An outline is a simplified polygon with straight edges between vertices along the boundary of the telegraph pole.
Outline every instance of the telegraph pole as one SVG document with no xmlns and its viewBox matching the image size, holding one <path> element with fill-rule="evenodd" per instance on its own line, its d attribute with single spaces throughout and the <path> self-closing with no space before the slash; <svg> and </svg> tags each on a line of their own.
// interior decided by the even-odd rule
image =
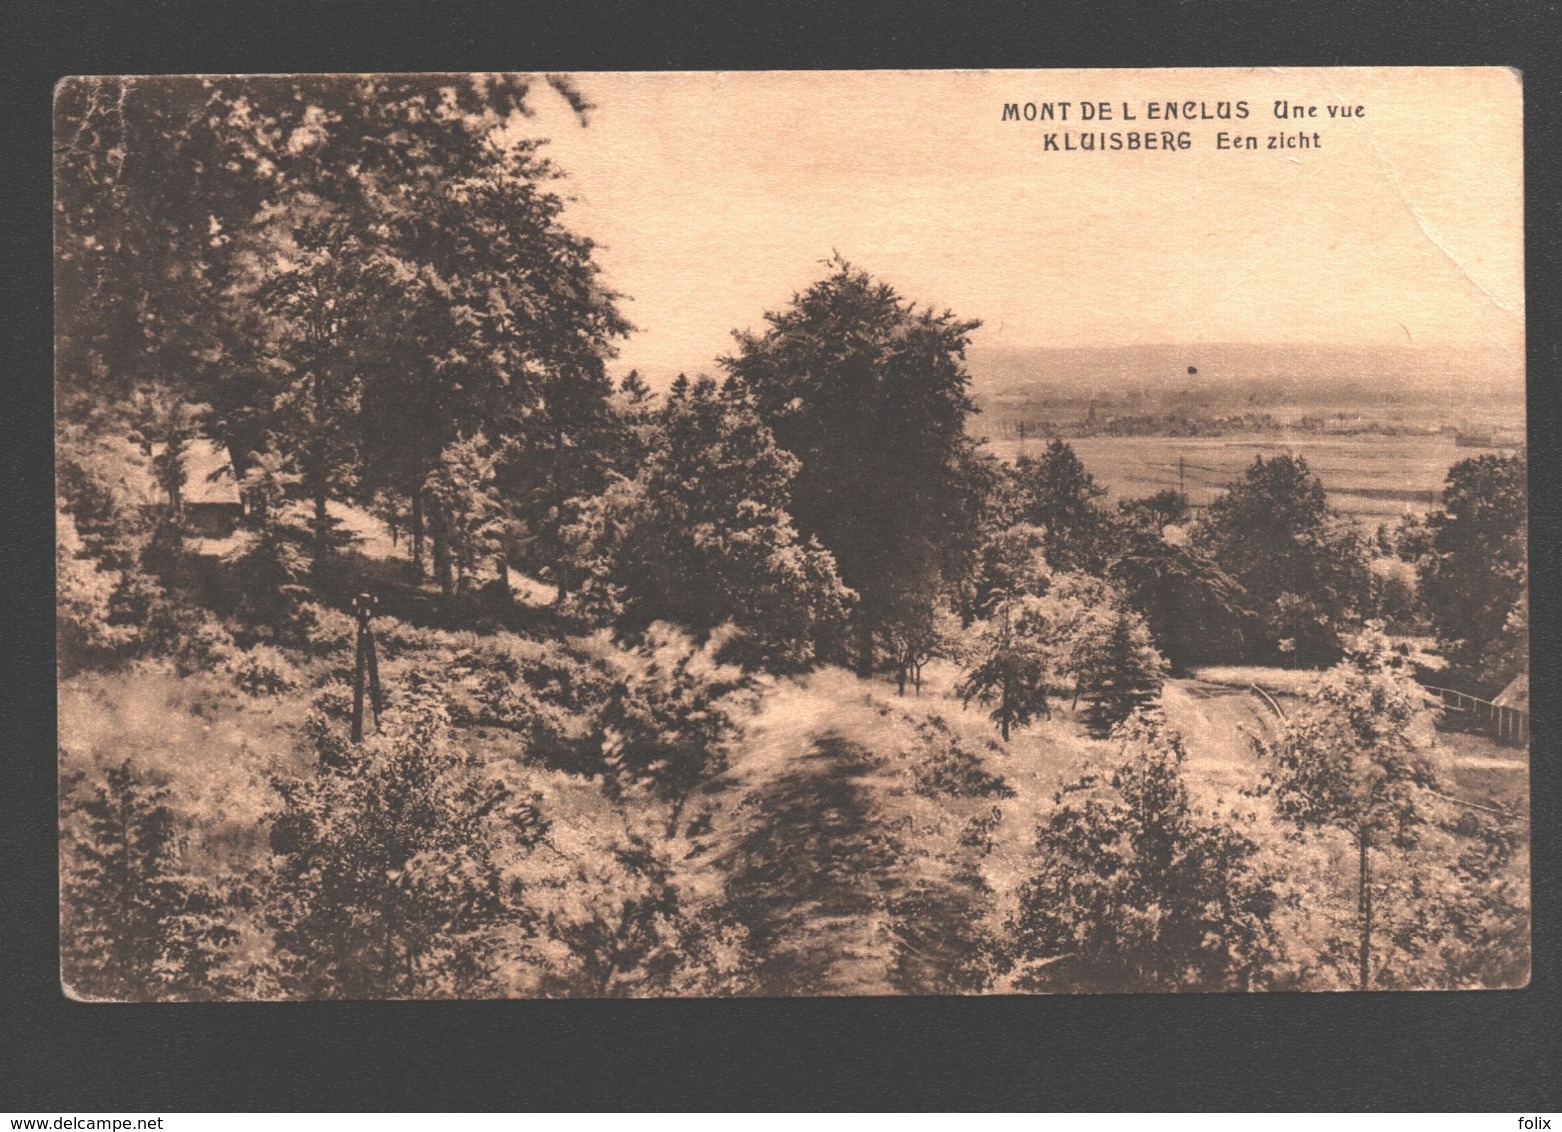
<svg viewBox="0 0 1562 1132">
<path fill-rule="evenodd" d="M 354 693 L 351 727 L 351 740 L 354 744 L 361 743 L 363 735 L 363 711 L 366 676 L 370 694 L 375 726 L 378 731 L 383 705 L 383 700 L 377 665 L 377 658 L 370 623 L 378 602 L 376 596 L 362 592 L 353 601 L 352 605 L 357 621 Z"/>
</svg>

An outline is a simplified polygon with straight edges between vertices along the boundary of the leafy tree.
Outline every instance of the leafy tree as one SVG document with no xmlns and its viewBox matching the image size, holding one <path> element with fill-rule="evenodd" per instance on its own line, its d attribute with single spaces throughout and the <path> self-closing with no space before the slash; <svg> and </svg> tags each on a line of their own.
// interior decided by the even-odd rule
<svg viewBox="0 0 1562 1132">
<path fill-rule="evenodd" d="M 1529 875 L 1523 817 L 1464 809 L 1456 820 L 1440 819 L 1437 829 L 1426 830 L 1415 859 L 1381 864 L 1375 878 L 1380 885 L 1374 911 L 1379 923 L 1377 952 L 1384 957 L 1376 972 L 1376 985 L 1401 989 L 1482 989 L 1523 987 L 1530 975 Z"/>
<path fill-rule="evenodd" d="M 446 592 L 467 592 L 482 562 L 498 555 L 502 547 L 501 502 L 495 486 L 496 458 L 481 431 L 448 444 L 425 484 L 424 496 L 433 502 L 438 519 L 441 551 L 437 556 L 439 580 Z M 502 560 L 500 570 L 508 569 Z"/>
<path fill-rule="evenodd" d="M 362 465 L 358 423 L 362 390 L 374 363 L 366 347 L 387 317 L 394 298 L 391 264 L 348 216 L 309 196 L 259 219 L 243 237 L 242 268 L 228 294 L 235 332 L 243 337 L 231 347 L 238 361 L 262 375 L 252 392 L 260 402 L 249 409 L 271 446 L 285 454 L 299 471 L 302 490 L 313 506 L 313 570 L 318 580 L 327 568 L 337 531 L 327 509 L 329 499 L 350 497 L 357 486 Z"/>
<path fill-rule="evenodd" d="M 985 616 L 1005 600 L 1022 594 L 1041 595 L 1050 585 L 1051 571 L 1046 559 L 1047 532 L 1043 528 L 1027 523 L 1019 523 L 993 533 L 983 542 L 977 554 L 971 589 L 971 606 L 976 616 Z"/>
<path fill-rule="evenodd" d="M 599 716 L 604 766 L 622 790 L 645 785 L 659 799 L 669 804 L 668 833 L 674 833 L 690 794 L 725 766 L 727 743 L 736 731 L 734 696 L 750 684 L 742 669 L 720 662 L 724 642 L 719 634 L 699 647 L 671 626 L 653 625 L 644 644 L 631 652 L 607 654 L 606 661 L 611 684 Z"/>
<path fill-rule="evenodd" d="M 184 837 L 169 801 L 169 789 L 143 774 L 129 759 L 105 771 L 102 781 L 88 788 L 80 777 L 66 783 L 62 820 L 62 976 L 73 992 L 90 998 L 123 1001 L 212 998 L 224 990 L 217 973 L 239 934 L 231 925 L 223 887 L 191 875 L 183 865 Z"/>
<path fill-rule="evenodd" d="M 229 117 L 212 80 L 86 78 L 63 81 L 55 100 L 55 234 L 58 263 L 57 369 L 61 415 L 74 417 L 95 400 L 125 401 L 137 386 L 188 373 L 191 358 L 215 343 L 212 296 L 221 283 L 225 251 L 222 234 L 259 207 L 261 192 L 244 192 L 243 178 L 230 176 L 216 132 Z"/>
<path fill-rule="evenodd" d="M 384 221 L 387 199 L 399 196 L 409 210 L 422 206 L 417 187 L 443 179 L 453 193 L 502 155 L 493 144 L 496 131 L 528 112 L 537 81 L 524 75 L 406 75 L 361 76 L 352 82 L 331 75 L 73 79 L 63 83 L 56 99 L 56 227 L 62 263 L 62 375 L 69 390 L 107 380 L 127 389 L 145 381 L 190 373 L 189 360 L 222 341 L 221 321 L 212 317 L 239 251 L 234 237 L 280 201 L 306 193 L 355 220 Z M 591 107 L 565 79 L 547 80 L 583 117 Z M 213 367 L 200 380 L 222 369 L 222 359 L 209 359 Z"/>
<path fill-rule="evenodd" d="M 626 816 L 623 830 L 614 829 L 587 853 L 570 861 L 563 881 L 533 896 L 539 904 L 539 943 L 533 949 L 540 970 L 539 993 L 564 997 L 610 998 L 742 993 L 745 959 L 741 929 L 700 912 L 689 898 L 664 840 L 640 832 Z"/>
<path fill-rule="evenodd" d="M 1357 855 L 1355 986 L 1364 990 L 1374 985 L 1373 946 L 1374 920 L 1373 855 L 1389 848 L 1410 849 L 1435 815 L 1437 776 L 1432 762 L 1434 710 L 1410 671 L 1408 661 L 1371 625 L 1352 642 L 1345 660 L 1321 676 L 1301 708 L 1289 717 L 1271 750 L 1275 768 L 1266 777 L 1280 816 L 1303 828 L 1342 830 L 1353 840 Z"/>
<path fill-rule="evenodd" d="M 1108 577 L 1124 591 L 1128 603 L 1144 616 L 1158 650 L 1165 656 L 1173 671 L 1185 671 L 1197 664 L 1240 659 L 1246 595 L 1239 584 L 1208 554 L 1186 543 L 1169 541 L 1160 531 L 1133 524 L 1125 534 L 1123 549 L 1109 567 Z"/>
<path fill-rule="evenodd" d="M 989 620 L 976 622 L 968 632 L 965 647 L 967 672 L 955 691 L 967 705 L 973 701 L 992 707 L 991 718 L 997 723 L 1003 739 L 1008 742 L 1012 726 L 1025 726 L 1035 718 L 1048 716 L 1049 650 L 1049 623 L 1040 599 L 1024 596 L 1002 601 Z"/>
<path fill-rule="evenodd" d="M 894 595 L 918 592 L 920 580 L 949 573 L 951 552 L 966 543 L 980 516 L 971 487 L 973 442 L 966 436 L 965 421 L 973 411 L 963 359 L 968 338 L 978 323 L 914 308 L 890 287 L 838 258 L 831 261 L 829 275 L 795 298 L 787 309 L 765 315 L 770 327 L 763 334 L 737 333 L 737 353 L 721 361 L 735 380 L 753 396 L 759 415 L 800 465 L 792 490 L 792 513 L 804 538 L 816 537 L 834 556 L 844 581 L 860 595 L 854 613 L 859 674 L 873 673 L 875 636 Z"/>
<path fill-rule="evenodd" d="M 1527 465 L 1525 455 L 1501 456 L 1488 454 L 1456 463 L 1447 476 L 1442 509 L 1428 516 L 1429 545 L 1419 564 L 1421 595 L 1456 677 L 1486 691 L 1496 691 L 1527 666 Z"/>
<path fill-rule="evenodd" d="M 561 596 L 570 589 L 560 531 L 570 520 L 568 500 L 602 490 L 614 459 L 619 426 L 604 365 L 614 341 L 632 329 L 616 310 L 617 296 L 601 285 L 592 243 L 562 225 L 563 198 L 549 187 L 564 175 L 540 154 L 539 143 L 525 141 L 487 151 L 468 176 L 453 179 L 434 173 L 398 211 L 392 224 L 400 260 L 422 266 L 409 288 L 411 311 L 404 331 L 412 364 L 388 384 L 377 419 L 389 421 L 391 444 L 376 447 L 399 468 L 408 464 L 394 441 L 412 432 L 412 472 L 424 470 L 441 445 L 482 426 L 506 454 L 497 469 L 501 491 L 528 530 L 518 548 L 522 562 L 559 583 Z"/>
<path fill-rule="evenodd" d="M 1103 654 L 1107 648 L 1115 615 L 1123 606 L 1122 594 L 1106 581 L 1093 575 L 1071 572 L 1059 572 L 1047 579 L 1044 591 L 1029 602 L 1038 623 L 1038 634 L 1045 639 L 1045 677 L 1050 694 L 1061 695 L 1072 692 L 1076 701 L 1082 685 L 1081 673 L 1090 660 Z"/>
<path fill-rule="evenodd" d="M 614 470 L 625 478 L 633 478 L 649 454 L 656 431 L 657 397 L 636 370 L 631 370 L 621 382 L 611 401 L 611 408 L 616 417 L 612 465 Z"/>
<path fill-rule="evenodd" d="M 1217 565 L 1240 586 L 1266 629 L 1271 643 L 1305 665 L 1338 658 L 1340 632 L 1357 624 L 1371 587 L 1364 539 L 1327 504 L 1323 487 L 1302 457 L 1286 454 L 1266 459 L 1260 456 L 1212 503 L 1193 533 L 1193 546 L 1211 555 Z"/>
<path fill-rule="evenodd" d="M 290 470 L 283 454 L 270 449 L 254 455 L 241 482 L 241 489 L 249 504 L 250 524 L 226 560 L 241 580 L 239 611 L 256 624 L 277 630 L 289 623 L 306 594 L 307 565 L 300 545 L 301 533 L 290 520 L 286 505 L 289 491 L 302 478 Z"/>
<path fill-rule="evenodd" d="M 1047 530 L 1047 562 L 1057 569 L 1102 573 L 1110 556 L 1111 516 L 1095 502 L 1105 494 L 1065 440 L 1054 439 L 1039 458 L 1022 457 L 1016 462 L 1014 474 L 1023 521 Z"/>
<path fill-rule="evenodd" d="M 1204 814 L 1191 803 L 1183 771 L 1185 756 L 1180 737 L 1141 712 L 1122 726 L 1123 760 L 1108 770 L 1092 770 L 1057 794 L 1057 806 L 1038 829 L 1039 869 L 1021 890 L 1018 910 L 1010 923 L 1020 986 L 1033 990 L 1100 992 L 1263 989 L 1281 950 L 1272 917 L 1279 904 L 1277 877 L 1256 863 L 1258 848 L 1238 815 Z"/>
<path fill-rule="evenodd" d="M 578 519 L 566 534 L 573 546 L 574 569 L 583 580 L 574 607 L 596 621 L 637 633 L 658 619 L 676 623 L 702 637 L 729 622 L 743 632 L 729 643 L 734 657 L 775 670 L 802 670 L 831 649 L 850 596 L 837 577 L 833 558 L 814 541 L 799 537 L 788 512 L 798 461 L 780 449 L 741 390 L 722 391 L 704 378 L 670 397 L 659 411 L 645 461 L 633 481 L 619 480 L 599 497 L 578 501 Z"/>
<path fill-rule="evenodd" d="M 923 668 L 932 659 L 950 654 L 956 650 L 961 629 L 958 620 L 938 597 L 913 594 L 900 596 L 891 606 L 892 611 L 880 628 L 880 651 L 888 657 L 895 673 L 898 693 L 904 695 L 907 683 L 911 683 L 920 695 Z"/>
<path fill-rule="evenodd" d="M 1188 496 L 1183 492 L 1173 489 L 1164 489 L 1147 497 L 1125 500 L 1119 504 L 1120 512 L 1143 525 L 1151 527 L 1157 531 L 1166 525 L 1181 523 L 1189 516 L 1191 508 Z"/>
<path fill-rule="evenodd" d="M 1137 711 L 1147 706 L 1158 697 L 1166 670 L 1165 662 L 1153 646 L 1148 629 L 1142 617 L 1130 610 L 1109 606 L 1101 612 L 1105 630 L 1088 638 L 1078 648 L 1071 664 L 1076 675 L 1076 696 L 1086 701 L 1085 722 L 1092 735 L 1102 739 Z"/>
<path fill-rule="evenodd" d="M 1418 595 L 1418 573 L 1412 565 L 1391 554 L 1373 558 L 1370 564 L 1372 588 L 1371 593 L 1371 619 L 1382 620 L 1385 624 L 1402 632 L 1424 635 L 1428 625 Z"/>
</svg>

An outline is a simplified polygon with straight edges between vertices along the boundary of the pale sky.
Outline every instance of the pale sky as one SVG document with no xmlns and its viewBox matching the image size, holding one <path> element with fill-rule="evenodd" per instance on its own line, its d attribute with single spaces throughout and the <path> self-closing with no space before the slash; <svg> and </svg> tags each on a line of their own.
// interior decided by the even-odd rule
<svg viewBox="0 0 1562 1132">
<path fill-rule="evenodd" d="M 577 75 L 577 82 L 597 107 L 583 129 L 559 99 L 541 96 L 524 132 L 551 139 L 546 151 L 569 175 L 569 225 L 598 241 L 606 283 L 630 297 L 623 310 L 640 331 L 623 345 L 616 373 L 636 365 L 659 385 L 677 370 L 712 370 L 735 328 L 761 328 L 763 315 L 821 276 L 833 250 L 892 284 L 906 297 L 984 321 L 973 341 L 988 346 L 1067 346 L 1199 342 L 1449 345 L 1523 351 L 1521 89 L 1515 74 L 1489 69 L 663 73 Z M 1194 147 L 1184 152 L 1048 152 L 1044 134 L 1135 130 L 1188 129 Z M 1147 122 L 1146 102 L 1249 102 L 1246 121 Z M 1320 149 L 1217 153 L 1216 131 L 1258 136 L 1317 131 Z M 1068 122 L 1003 122 L 1004 102 L 1073 102 Z M 1317 117 L 1298 122 L 1275 119 L 1276 99 L 1317 106 Z M 1110 102 L 1112 121 L 1079 122 L 1082 101 Z M 1327 118 L 1330 104 L 1365 106 L 1363 117 Z M 1140 120 L 1122 121 L 1123 102 Z"/>
</svg>

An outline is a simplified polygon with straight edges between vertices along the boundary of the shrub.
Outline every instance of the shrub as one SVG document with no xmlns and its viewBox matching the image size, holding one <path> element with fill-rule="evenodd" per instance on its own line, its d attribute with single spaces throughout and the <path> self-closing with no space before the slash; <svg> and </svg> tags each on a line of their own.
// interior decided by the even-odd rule
<svg viewBox="0 0 1562 1132">
<path fill-rule="evenodd" d="M 272 822 L 271 842 L 278 859 L 271 918 L 277 933 L 281 971 L 288 989 L 312 997 L 457 997 L 482 992 L 493 974 L 495 938 L 507 907 L 513 916 L 521 913 L 501 884 L 498 863 L 505 827 L 527 829 L 531 842 L 541 833 L 534 806 L 514 795 L 451 742 L 448 711 L 436 685 L 415 676 L 399 689 L 383 733 L 364 740 L 343 767 L 325 769 L 314 778 L 282 781 L 276 785 L 284 803 Z"/>
<path fill-rule="evenodd" d="M 1148 715 L 1139 714 L 1119 730 L 1127 758 L 1105 771 L 1092 769 L 1058 794 L 1057 807 L 1037 830 L 1040 868 L 1021 890 L 1018 911 L 1010 922 L 1020 986 L 1036 991 L 1105 991 L 1252 990 L 1266 987 L 1281 950 L 1272 920 L 1279 902 L 1276 876 L 1257 865 L 1258 846 L 1242 828 L 1251 823 L 1234 814 L 1203 814 L 1191 804 L 1183 774 L 1184 754 L 1180 738 Z"/>
<path fill-rule="evenodd" d="M 236 686 L 250 695 L 277 695 L 294 690 L 300 683 L 297 669 L 276 649 L 266 645 L 257 645 L 248 650 L 240 651 L 231 664 L 231 677 Z"/>
<path fill-rule="evenodd" d="M 86 998 L 122 1001 L 212 998 L 225 989 L 217 975 L 240 933 L 230 925 L 223 885 L 191 876 L 184 868 L 185 835 L 171 805 L 168 787 L 127 760 L 107 769 L 101 781 L 89 787 L 81 776 L 67 782 L 62 801 L 61 976 L 72 993 Z"/>
<path fill-rule="evenodd" d="M 685 802 L 698 785 L 725 767 L 726 743 L 735 730 L 733 696 L 750 686 L 743 670 L 717 660 L 727 643 L 727 632 L 718 631 L 702 646 L 678 630 L 659 622 L 649 628 L 644 645 L 632 651 L 608 654 L 608 670 L 614 682 L 601 714 L 603 764 L 621 788 L 640 784 L 671 805 L 669 831 L 675 829 Z"/>
<path fill-rule="evenodd" d="M 916 732 L 923 745 L 920 757 L 914 765 L 915 791 L 926 798 L 1013 798 L 1015 793 L 1002 776 L 988 772 L 981 758 L 966 747 L 941 716 L 931 715 L 917 724 Z"/>
</svg>

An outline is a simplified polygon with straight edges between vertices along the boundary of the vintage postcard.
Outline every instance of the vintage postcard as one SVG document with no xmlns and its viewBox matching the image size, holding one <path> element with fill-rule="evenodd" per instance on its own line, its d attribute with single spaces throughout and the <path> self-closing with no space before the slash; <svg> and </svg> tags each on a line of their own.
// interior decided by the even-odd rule
<svg viewBox="0 0 1562 1132">
<path fill-rule="evenodd" d="M 68 78 L 55 108 L 61 982 L 83 1001 L 881 995 L 1513 988 L 1529 982 L 1528 594 L 1520 77 L 1504 69 L 1406 69 L 310 75 Z"/>
</svg>

